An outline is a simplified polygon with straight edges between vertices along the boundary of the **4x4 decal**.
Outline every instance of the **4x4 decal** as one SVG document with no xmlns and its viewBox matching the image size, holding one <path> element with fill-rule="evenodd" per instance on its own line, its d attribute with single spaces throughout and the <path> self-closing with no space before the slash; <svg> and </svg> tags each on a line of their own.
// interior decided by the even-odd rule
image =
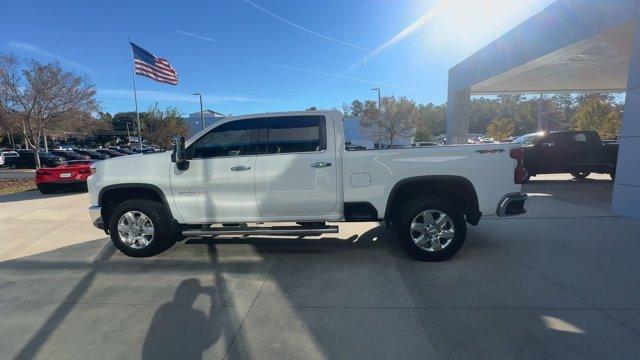
<svg viewBox="0 0 640 360">
<path fill-rule="evenodd" d="M 495 153 L 501 153 L 505 151 L 505 149 L 483 149 L 479 150 L 476 150 L 475 152 L 480 154 Z"/>
</svg>

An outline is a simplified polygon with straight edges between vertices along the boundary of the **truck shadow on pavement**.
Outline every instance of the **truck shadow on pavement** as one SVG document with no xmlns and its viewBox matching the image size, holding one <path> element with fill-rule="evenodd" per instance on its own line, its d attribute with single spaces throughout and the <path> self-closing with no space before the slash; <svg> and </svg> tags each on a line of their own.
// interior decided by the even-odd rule
<svg viewBox="0 0 640 360">
<path fill-rule="evenodd" d="M 399 358 L 425 358 L 442 353 L 444 344 L 460 328 L 453 326 L 443 330 L 428 322 L 446 323 L 449 315 L 464 323 L 469 315 L 478 316 L 473 304 L 482 308 L 482 299 L 493 295 L 483 291 L 461 289 L 459 282 L 434 282 L 433 278 L 491 279 L 487 283 L 502 282 L 518 289 L 517 297 L 528 297 L 531 285 L 517 285 L 507 282 L 511 275 L 488 273 L 488 257 L 500 253 L 495 247 L 471 232 L 469 244 L 451 261 L 437 264 L 421 263 L 410 259 L 398 245 L 392 230 L 377 225 L 358 236 L 294 239 L 271 237 L 243 237 L 186 240 L 161 255 L 147 259 L 131 259 L 117 252 L 106 239 L 90 244 L 81 244 L 30 257 L 0 262 L 0 300 L 29 303 L 31 294 L 49 293 L 48 303 L 55 303 L 53 310 L 33 323 L 36 330 L 19 342 L 25 344 L 19 349 L 0 349 L 0 358 L 29 358 L 54 356 L 73 358 L 92 353 L 96 357 L 123 357 L 148 359 L 253 358 L 284 358 L 304 354 L 296 352 L 300 343 L 310 357 Z M 575 334 L 547 336 L 538 315 L 545 312 L 535 308 L 517 318 L 540 337 L 562 344 L 562 339 L 584 336 Z M 502 257 L 497 266 L 530 280 L 514 262 Z M 594 327 L 573 315 L 561 313 L 562 317 L 585 329 Z M 106 242 L 108 249 L 92 263 L 85 262 L 93 252 Z M 108 329 L 106 333 L 98 331 L 91 313 L 106 311 L 99 328 Z M 496 315 L 504 333 L 510 332 L 510 322 Z M 101 339 L 93 343 L 81 333 L 94 333 Z M 21 322 L 21 316 L 3 312 L 0 307 L 0 314 Z M 120 310 L 133 307 L 130 314 L 119 315 Z M 60 338 L 78 338 L 72 343 L 61 342 Z M 458 293 L 458 298 L 450 299 L 447 292 Z M 39 279 L 42 274 L 50 274 L 51 278 Z M 472 300 L 471 304 L 464 303 L 465 298 Z M 494 350 L 501 345 L 492 343 Z"/>
<path fill-rule="evenodd" d="M 209 261 L 201 262 L 173 253 L 171 248 L 163 255 L 148 259 L 132 259 L 119 254 L 107 239 L 67 247 L 29 257 L 0 262 L 0 286 L 6 294 L 16 293 L 18 298 L 42 286 L 55 293 L 52 298 L 62 297 L 60 302 L 53 300 L 56 304 L 55 308 L 28 339 L 20 349 L 4 349 L 0 354 L 8 355 L 3 351 L 10 351 L 18 359 L 28 359 L 58 352 L 47 345 L 54 336 L 60 335 L 61 327 L 70 317 L 76 317 L 75 310 L 79 304 L 93 304 L 92 291 L 104 292 L 105 279 L 116 279 L 116 292 L 129 286 L 127 274 L 133 271 L 146 282 L 161 281 L 164 276 L 186 276 L 175 288 L 172 300 L 159 305 L 152 316 L 142 343 L 141 359 L 168 359 L 172 358 L 199 359 L 213 347 L 222 347 L 217 353 L 226 354 L 236 338 L 241 339 L 240 328 L 248 313 L 230 311 L 235 308 L 246 308 L 247 304 L 238 304 L 229 294 L 238 291 L 224 281 L 229 271 L 251 277 L 258 275 L 264 282 L 270 271 L 260 275 L 256 267 L 221 263 L 218 245 L 247 245 L 254 248 L 271 269 L 277 258 L 282 260 L 291 254 L 306 254 L 314 256 L 341 252 L 350 249 L 366 251 L 387 248 L 388 241 L 383 240 L 389 231 L 380 226 L 371 229 L 358 236 L 346 238 L 295 239 L 246 237 L 208 240 L 192 239 L 177 245 L 177 251 L 183 253 L 194 245 L 206 246 L 204 250 Z M 64 296 L 65 286 L 59 287 L 51 282 L 62 280 L 81 271 L 85 273 L 80 276 L 71 276 L 78 279 Z M 84 259 L 100 243 L 106 251 L 98 250 L 98 255 L 91 264 L 77 259 L 80 253 Z M 208 309 L 198 309 L 193 305 L 200 296 L 204 296 L 209 303 Z M 57 272 L 53 280 L 40 280 L 38 274 Z M 235 349 L 236 353 L 251 357 L 247 349 Z M 64 349 L 71 354 L 82 351 L 78 349 Z M 402 257 L 406 257 L 400 249 L 392 251 Z M 122 331 L 126 335 L 132 330 L 123 327 Z M 106 301 L 121 302 L 117 297 Z M 111 280 L 107 280 L 108 286 L 113 286 Z M 146 301 L 135 297 L 133 301 Z M 32 300 L 20 298 L 19 302 Z M 224 339 L 224 343 L 218 344 L 220 339 Z M 108 327 L 115 324 L 102 324 Z"/>
</svg>

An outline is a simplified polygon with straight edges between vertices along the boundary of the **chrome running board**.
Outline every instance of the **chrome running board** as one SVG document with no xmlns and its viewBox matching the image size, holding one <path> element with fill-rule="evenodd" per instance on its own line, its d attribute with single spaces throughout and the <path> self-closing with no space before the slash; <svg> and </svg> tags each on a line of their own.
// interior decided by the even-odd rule
<svg viewBox="0 0 640 360">
<path fill-rule="evenodd" d="M 338 226 L 307 227 L 301 226 L 275 226 L 273 227 L 219 227 L 207 229 L 190 229 L 182 231 L 182 235 L 186 237 L 202 237 L 226 235 L 272 235 L 295 236 L 312 236 L 330 233 L 338 233 Z"/>
</svg>

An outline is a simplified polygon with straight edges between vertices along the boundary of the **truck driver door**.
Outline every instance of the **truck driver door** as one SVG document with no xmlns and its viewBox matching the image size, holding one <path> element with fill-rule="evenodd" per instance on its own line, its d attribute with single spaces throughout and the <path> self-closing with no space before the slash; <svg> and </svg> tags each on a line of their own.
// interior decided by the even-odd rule
<svg viewBox="0 0 640 360">
<path fill-rule="evenodd" d="M 174 163 L 170 175 L 173 198 L 179 213 L 187 223 L 240 222 L 259 221 L 259 213 L 256 203 L 254 179 L 258 132 L 256 119 L 244 119 L 224 123 L 214 128 L 188 146 L 185 152 L 189 165 L 187 170 L 179 170 Z"/>
</svg>

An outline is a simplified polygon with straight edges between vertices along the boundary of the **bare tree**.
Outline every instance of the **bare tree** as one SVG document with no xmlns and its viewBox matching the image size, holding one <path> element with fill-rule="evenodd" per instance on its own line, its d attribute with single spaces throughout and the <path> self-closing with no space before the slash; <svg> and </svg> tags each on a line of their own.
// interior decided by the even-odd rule
<svg viewBox="0 0 640 360">
<path fill-rule="evenodd" d="M 365 104 L 361 124 L 367 131 L 373 140 L 385 140 L 392 146 L 395 140 L 400 137 L 410 137 L 412 133 L 419 114 L 415 101 L 410 100 L 405 97 L 396 98 L 392 96 L 386 96 L 381 99 L 381 114 L 375 107 L 375 103 L 371 102 L 374 106 Z"/>
<path fill-rule="evenodd" d="M 381 145 L 384 136 L 382 124 L 382 119 L 381 114 L 375 101 L 366 100 L 361 113 L 360 124 L 365 132 L 367 137 Z"/>
<path fill-rule="evenodd" d="M 414 100 L 410 100 L 404 96 L 397 99 L 394 97 L 386 97 L 382 99 L 383 119 L 383 128 L 385 132 L 387 140 L 393 145 L 395 139 L 402 137 L 407 138 L 411 136 L 413 132 L 413 127 L 417 120 L 419 113 Z"/>
<path fill-rule="evenodd" d="M 0 55 L 0 107 L 18 118 L 18 125 L 23 135 L 26 147 L 34 149 L 36 163 L 36 167 L 40 168 L 40 161 L 37 150 L 43 135 L 54 130 L 61 119 L 72 114 L 83 113 L 90 113 L 98 109 L 94 97 L 96 93 L 95 87 L 86 76 L 64 71 L 57 63 L 43 64 L 35 60 L 22 61 L 12 55 Z"/>
<path fill-rule="evenodd" d="M 16 136 L 19 136 L 19 129 L 17 125 L 17 118 L 9 113 L 5 112 L 0 108 L 0 140 L 6 136 L 8 142 L 13 149 L 15 146 Z"/>
</svg>

